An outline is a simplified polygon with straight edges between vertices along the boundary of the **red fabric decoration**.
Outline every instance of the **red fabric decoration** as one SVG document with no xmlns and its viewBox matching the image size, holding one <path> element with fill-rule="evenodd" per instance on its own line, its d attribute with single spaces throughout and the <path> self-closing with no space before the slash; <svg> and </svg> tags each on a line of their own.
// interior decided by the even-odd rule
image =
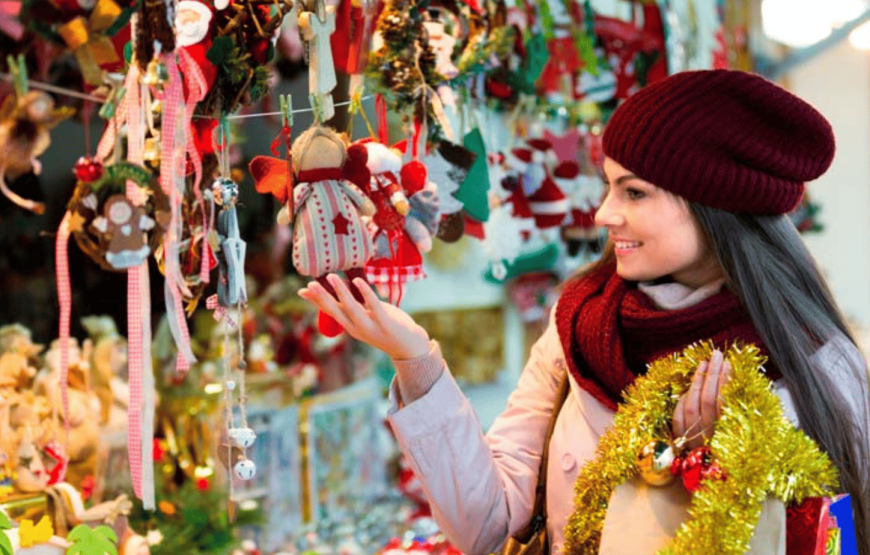
<svg viewBox="0 0 870 555">
<path fill-rule="evenodd" d="M 545 94 L 550 93 L 557 93 L 563 90 L 563 79 L 566 75 L 573 86 L 576 72 L 583 68 L 583 63 L 578 53 L 572 36 L 553 38 L 547 44 L 549 55 L 548 59 L 538 80 L 540 91 Z"/>
<path fill-rule="evenodd" d="M 667 77 L 666 52 L 661 14 L 657 5 L 653 3 L 644 3 L 643 12 L 644 21 L 642 27 L 633 22 L 628 22 L 615 18 L 596 15 L 594 19 L 594 32 L 604 46 L 605 55 L 614 56 L 619 60 L 615 69 L 616 85 L 615 99 L 626 99 L 639 84 L 633 67 L 639 53 L 656 54 L 656 60 L 647 75 L 647 83 L 652 83 Z"/>
<path fill-rule="evenodd" d="M 465 225 L 464 230 L 466 235 L 476 238 L 480 240 L 485 240 L 485 232 L 484 228 L 483 223 L 476 220 L 467 215 L 465 217 Z"/>
<path fill-rule="evenodd" d="M 368 149 L 364 146 L 367 141 L 363 140 L 350 145 L 347 150 L 347 155 L 345 163 L 343 167 L 344 178 L 358 186 L 361 190 L 367 191 L 369 187 L 371 178 L 371 171 L 367 168 L 368 156 Z"/>
<path fill-rule="evenodd" d="M 205 79 L 208 91 L 212 88 L 216 79 L 218 69 L 213 63 L 209 61 L 206 55 L 208 51 L 211 48 L 213 40 L 208 36 L 198 43 L 189 46 L 183 47 L 192 57 L 200 68 Z M 188 95 L 187 80 L 184 80 L 183 88 L 185 99 Z"/>
<path fill-rule="evenodd" d="M 406 195 L 410 197 L 424 188 L 427 182 L 428 174 L 426 166 L 422 163 L 416 160 L 412 160 L 403 166 L 400 173 L 400 177 L 402 186 L 405 190 Z"/>
<path fill-rule="evenodd" d="M 787 511 L 787 526 L 786 549 L 787 555 L 825 555 L 827 534 L 827 530 L 832 524 L 829 508 L 830 500 L 826 498 L 815 497 L 804 500 L 803 504 L 788 506 Z"/>
<path fill-rule="evenodd" d="M 611 263 L 586 276 L 569 282 L 557 305 L 556 324 L 571 375 L 580 386 L 609 408 L 616 410 L 626 388 L 633 383 L 636 377 L 645 373 L 646 365 L 657 359 L 680 351 L 696 341 L 710 340 L 722 351 L 735 340 L 755 344 L 767 356 L 765 348 L 748 315 L 735 295 L 726 289 L 693 306 L 679 310 L 659 310 L 650 298 L 615 273 L 615 263 Z M 769 379 L 779 379 L 780 373 L 769 361 L 765 367 Z"/>
<path fill-rule="evenodd" d="M 260 155 L 254 157 L 249 164 L 249 170 L 255 182 L 255 189 L 262 194 L 272 194 L 282 205 L 286 203 L 292 193 L 292 180 L 289 165 L 286 160 Z"/>
<path fill-rule="evenodd" d="M 309 170 L 300 171 L 297 176 L 298 183 L 306 183 L 330 180 L 338 180 L 342 179 L 342 168 L 318 168 Z"/>
<path fill-rule="evenodd" d="M 349 75 L 362 73 L 368 59 L 370 43 L 380 11 L 384 4 L 379 2 L 379 8 L 377 12 L 367 15 L 362 7 L 354 6 L 352 0 L 342 0 L 337 9 L 335 29 L 330 38 L 334 61 L 335 69 Z"/>
<path fill-rule="evenodd" d="M 732 212 L 754 214 L 783 214 L 795 208 L 803 195 L 805 182 L 817 178 L 827 170 L 834 156 L 835 140 L 830 124 L 815 108 L 781 87 L 757 75 L 733 70 L 708 70 L 678 73 L 640 90 L 616 109 L 605 128 L 603 142 L 605 154 L 641 178 L 691 201 Z"/>
<path fill-rule="evenodd" d="M 561 179 L 574 179 L 580 174 L 580 167 L 578 163 L 574 161 L 566 161 L 559 164 L 553 171 L 553 177 Z"/>
</svg>

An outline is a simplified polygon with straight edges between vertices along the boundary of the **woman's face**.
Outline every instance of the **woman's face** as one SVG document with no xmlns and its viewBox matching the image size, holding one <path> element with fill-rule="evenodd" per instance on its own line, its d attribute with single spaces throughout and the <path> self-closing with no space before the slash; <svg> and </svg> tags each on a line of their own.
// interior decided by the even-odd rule
<svg viewBox="0 0 870 555">
<path fill-rule="evenodd" d="M 596 214 L 595 223 L 608 229 L 610 241 L 614 244 L 617 263 L 617 274 L 624 279 L 634 281 L 649 281 L 669 275 L 675 281 L 689 287 L 696 288 L 723 276 L 718 262 L 703 240 L 700 228 L 683 199 L 635 176 L 628 170 L 610 158 L 605 158 L 604 170 L 608 184 L 607 194 Z"/>
</svg>

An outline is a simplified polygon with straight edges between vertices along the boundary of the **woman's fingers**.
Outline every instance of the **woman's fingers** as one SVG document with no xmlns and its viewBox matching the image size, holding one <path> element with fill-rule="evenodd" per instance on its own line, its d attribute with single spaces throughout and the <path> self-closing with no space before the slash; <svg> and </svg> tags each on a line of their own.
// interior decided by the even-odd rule
<svg viewBox="0 0 870 555">
<path fill-rule="evenodd" d="M 299 291 L 299 295 L 303 298 L 314 304 L 320 310 L 326 313 L 332 317 L 343 327 L 347 329 L 349 324 L 349 320 L 334 297 L 320 284 L 315 281 L 309 283 L 306 287 Z"/>
<path fill-rule="evenodd" d="M 704 360 L 699 366 L 696 372 L 689 390 L 684 397 L 684 422 L 686 430 L 683 432 L 688 434 L 690 438 L 701 430 L 700 424 L 701 408 L 701 392 L 709 363 Z"/>
<path fill-rule="evenodd" d="M 717 419 L 719 388 L 720 376 L 721 378 L 724 357 L 720 351 L 715 350 L 706 371 L 699 401 L 701 428 L 699 431 L 703 431 L 705 437 L 709 437 Z"/>
<path fill-rule="evenodd" d="M 377 322 L 382 325 L 386 322 L 387 316 L 381 301 L 366 281 L 360 278 L 354 278 L 353 283 L 359 291 L 364 299 L 366 308 L 371 312 Z"/>
<path fill-rule="evenodd" d="M 722 409 L 721 400 L 721 391 L 729 381 L 732 375 L 732 369 L 731 364 L 727 361 L 725 361 L 722 368 L 718 382 L 718 390 L 716 408 L 716 419 L 718 420 L 721 416 Z"/>
<path fill-rule="evenodd" d="M 674 412 L 673 423 L 673 430 L 674 437 L 680 437 L 686 434 L 686 426 L 684 412 L 684 408 L 686 395 L 682 395 L 679 399 Z"/>
</svg>

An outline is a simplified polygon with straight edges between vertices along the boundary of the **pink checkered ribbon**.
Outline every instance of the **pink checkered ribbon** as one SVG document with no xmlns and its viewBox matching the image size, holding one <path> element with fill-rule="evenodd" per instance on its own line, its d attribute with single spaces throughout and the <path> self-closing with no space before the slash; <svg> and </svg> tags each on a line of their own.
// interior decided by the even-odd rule
<svg viewBox="0 0 870 555">
<path fill-rule="evenodd" d="M 128 308 L 127 320 L 128 328 L 128 368 L 129 390 L 128 417 L 128 457 L 134 493 L 139 498 L 143 498 L 142 485 L 142 453 L 141 448 L 142 426 L 141 415 L 143 403 L 142 381 L 143 363 L 143 348 L 142 341 L 143 333 L 141 317 L 142 294 L 139 267 L 128 269 L 128 290 L 127 294 Z M 142 153 L 141 124 L 139 116 L 139 89 L 137 79 L 137 66 L 134 62 L 130 67 L 128 74 L 125 110 L 117 112 L 119 117 L 126 117 L 128 121 L 128 159 L 133 162 L 140 162 Z M 135 183 L 127 181 L 126 193 L 129 199 L 133 196 L 137 187 Z"/>
<path fill-rule="evenodd" d="M 188 96 L 186 100 L 185 119 L 184 125 L 187 131 L 186 151 L 194 167 L 194 177 L 193 190 L 201 209 L 203 226 L 203 235 L 200 274 L 200 278 L 203 283 L 208 283 L 210 279 L 209 248 L 207 238 L 210 231 L 205 210 L 205 206 L 200 189 L 202 174 L 202 161 L 194 140 L 194 136 L 190 126 L 197 102 L 202 100 L 207 92 L 207 86 L 205 78 L 200 67 L 186 49 L 182 47 L 179 51 L 179 65 L 188 87 Z"/>
<path fill-rule="evenodd" d="M 181 216 L 181 194 L 176 181 L 180 181 L 183 187 L 185 165 L 184 150 L 176 147 L 187 144 L 184 135 L 190 133 L 179 120 L 179 110 L 184 104 L 182 79 L 179 73 L 174 52 L 162 56 L 169 78 L 164 92 L 161 137 L 161 158 L 160 185 L 169 198 L 171 207 L 171 219 L 169 227 L 164 237 L 164 265 L 166 277 L 164 290 L 169 327 L 179 351 L 176 363 L 176 371 L 186 372 L 195 358 L 191 349 L 188 329 L 182 301 L 182 292 L 191 295 L 181 274 L 179 258 L 179 246 L 183 222 Z"/>
<path fill-rule="evenodd" d="M 65 450 L 69 452 L 69 414 L 68 381 L 69 355 L 68 349 L 70 332 L 71 302 L 72 304 L 68 258 L 68 243 L 70 232 L 69 226 L 70 212 L 66 211 L 58 230 L 55 247 L 56 267 L 56 277 L 60 310 L 59 333 L 59 343 L 61 354 L 59 383 L 61 391 L 65 436 Z"/>
<path fill-rule="evenodd" d="M 149 467 L 153 467 L 153 460 L 143 449 L 143 445 L 150 444 L 153 436 L 153 426 L 143 414 L 147 404 L 146 397 L 145 372 L 151 372 L 150 364 L 146 367 L 144 363 L 145 353 L 150 350 L 151 326 L 146 329 L 143 320 L 143 311 L 150 288 L 143 287 L 143 277 L 147 286 L 147 261 L 141 265 L 128 270 L 128 366 L 129 388 L 128 423 L 128 456 L 134 493 L 141 499 L 146 509 L 154 508 L 154 493 L 153 480 L 144 480 Z M 144 147 L 142 103 L 140 92 L 138 65 L 131 64 L 125 85 L 126 91 L 125 115 L 118 114 L 119 119 L 125 117 L 128 124 L 128 161 L 142 165 Z M 128 179 L 126 187 L 127 198 L 134 202 L 142 196 L 139 185 Z"/>
<path fill-rule="evenodd" d="M 228 313 L 227 309 L 219 304 L 217 295 L 213 294 L 206 299 L 206 308 L 213 311 L 213 317 L 217 322 L 224 320 L 229 327 L 234 330 L 238 328 L 238 324 L 236 322 Z"/>
</svg>

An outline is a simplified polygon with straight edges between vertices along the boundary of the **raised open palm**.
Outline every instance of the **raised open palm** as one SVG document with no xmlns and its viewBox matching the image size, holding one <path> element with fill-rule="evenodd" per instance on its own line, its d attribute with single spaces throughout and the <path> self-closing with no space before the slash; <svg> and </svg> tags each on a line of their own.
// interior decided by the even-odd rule
<svg viewBox="0 0 870 555">
<path fill-rule="evenodd" d="M 311 282 L 299 292 L 300 297 L 314 304 L 322 311 L 333 317 L 352 337 L 376 347 L 395 359 L 399 360 L 415 358 L 427 353 L 429 349 L 429 334 L 407 314 L 399 308 L 380 300 L 364 280 L 357 278 L 353 282 L 363 296 L 364 303 L 357 302 L 343 280 L 333 273 L 326 278 L 336 291 L 337 298 L 332 296 L 323 286 L 316 282 Z"/>
</svg>

